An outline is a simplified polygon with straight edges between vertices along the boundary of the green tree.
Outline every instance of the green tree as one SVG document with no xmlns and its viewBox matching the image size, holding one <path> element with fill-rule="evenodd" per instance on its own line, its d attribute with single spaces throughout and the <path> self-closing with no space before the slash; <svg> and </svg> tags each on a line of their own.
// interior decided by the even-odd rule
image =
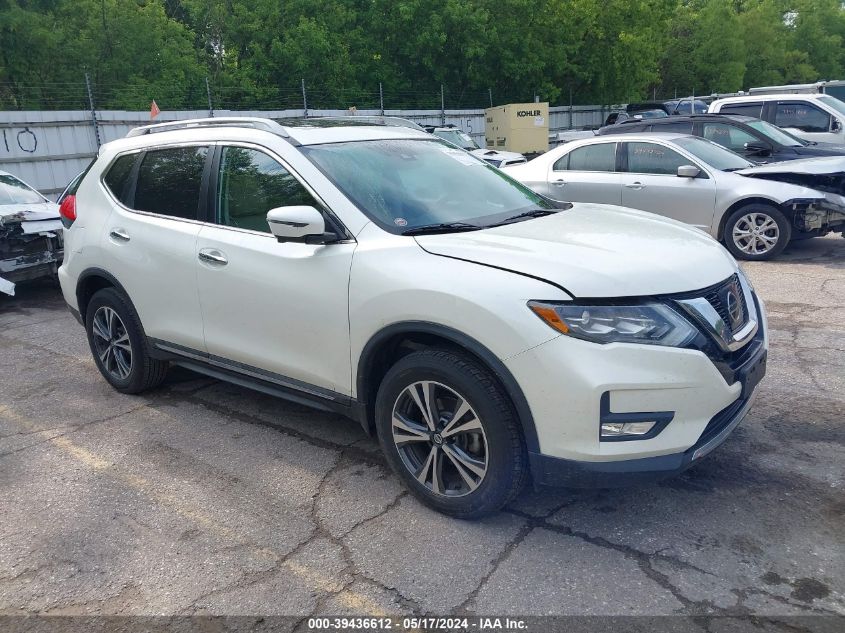
<svg viewBox="0 0 845 633">
<path fill-rule="evenodd" d="M 735 7 L 735 3 L 730 0 L 699 0 L 678 5 L 669 23 L 669 35 L 662 62 L 662 87 L 664 92 L 677 90 L 679 95 L 694 93 L 701 95 L 713 93 L 737 91 L 742 87 L 746 69 L 747 51 L 743 26 Z"/>
<path fill-rule="evenodd" d="M 843 48 L 843 38 L 845 34 L 845 5 L 838 0 L 795 0 L 789 4 L 791 27 L 795 49 L 807 54 L 806 63 L 818 72 L 815 79 L 833 79 L 842 78 L 845 73 L 845 52 Z"/>
</svg>

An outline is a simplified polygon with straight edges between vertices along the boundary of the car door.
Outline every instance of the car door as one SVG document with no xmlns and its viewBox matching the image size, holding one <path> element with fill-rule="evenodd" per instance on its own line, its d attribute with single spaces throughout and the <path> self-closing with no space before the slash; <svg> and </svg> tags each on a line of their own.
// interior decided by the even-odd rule
<svg viewBox="0 0 845 633">
<path fill-rule="evenodd" d="M 698 163 L 662 143 L 638 141 L 623 143 L 622 154 L 622 205 L 654 213 L 687 223 L 709 232 L 715 209 L 715 182 Z M 679 177 L 676 170 L 682 165 L 693 165 L 702 170 L 698 178 Z"/>
<path fill-rule="evenodd" d="M 201 228 L 194 254 L 207 350 L 212 360 L 235 366 L 240 370 L 279 384 L 307 389 L 320 388 L 334 392 L 351 393 L 348 306 L 348 281 L 355 241 L 323 245 L 278 242 L 270 232 L 265 216 L 270 209 L 290 205 L 309 205 L 325 211 L 325 205 L 303 184 L 283 158 L 262 147 L 232 144 L 219 146 L 210 188 L 215 221 Z"/>
<path fill-rule="evenodd" d="M 573 148 L 550 166 L 548 177 L 548 195 L 554 199 L 564 201 L 621 204 L 621 184 L 620 175 L 616 170 L 616 160 L 617 142 L 594 143 Z"/>
<path fill-rule="evenodd" d="M 830 114 L 817 105 L 804 100 L 782 100 L 773 105 L 773 123 L 777 126 L 783 128 L 800 138 L 810 141 L 835 143 L 841 140 L 839 136 L 831 130 L 832 118 Z"/>
<path fill-rule="evenodd" d="M 112 197 L 112 211 L 108 218 L 102 242 L 99 266 L 113 275 L 127 292 L 135 307 L 148 337 L 203 351 L 202 319 L 196 285 L 196 241 L 201 226 L 199 219 L 204 211 L 204 201 L 201 192 L 210 169 L 211 148 L 207 144 L 164 147 L 118 156 L 105 173 L 102 182 Z"/>
</svg>

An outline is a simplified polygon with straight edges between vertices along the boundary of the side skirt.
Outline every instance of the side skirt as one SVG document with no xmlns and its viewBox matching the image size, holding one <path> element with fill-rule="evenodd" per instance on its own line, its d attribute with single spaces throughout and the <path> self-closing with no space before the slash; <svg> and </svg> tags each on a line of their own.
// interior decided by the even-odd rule
<svg viewBox="0 0 845 633">
<path fill-rule="evenodd" d="M 148 338 L 150 354 L 159 360 L 168 360 L 174 364 L 207 376 L 320 410 L 337 413 L 356 421 L 370 434 L 364 405 L 351 397 L 258 368 L 157 339 Z"/>
</svg>

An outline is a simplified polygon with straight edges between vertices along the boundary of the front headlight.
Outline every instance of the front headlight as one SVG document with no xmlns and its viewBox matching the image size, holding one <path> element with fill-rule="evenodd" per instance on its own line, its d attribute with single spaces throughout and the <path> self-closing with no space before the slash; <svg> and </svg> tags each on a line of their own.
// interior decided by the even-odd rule
<svg viewBox="0 0 845 633">
<path fill-rule="evenodd" d="M 619 342 L 681 347 L 689 343 L 698 333 L 694 326 L 668 306 L 658 303 L 651 303 L 624 305 L 577 305 L 569 303 L 530 301 L 528 307 L 552 328 L 569 336 L 601 344 Z"/>
</svg>

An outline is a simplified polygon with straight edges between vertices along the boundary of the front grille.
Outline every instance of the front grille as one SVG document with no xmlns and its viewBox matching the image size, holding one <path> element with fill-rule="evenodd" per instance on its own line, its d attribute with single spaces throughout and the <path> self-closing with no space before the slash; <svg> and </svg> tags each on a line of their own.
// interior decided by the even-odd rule
<svg viewBox="0 0 845 633">
<path fill-rule="evenodd" d="M 763 344 L 765 326 L 761 321 L 753 338 L 738 349 L 729 351 L 719 344 L 719 339 L 724 341 L 732 339 L 734 331 L 745 326 L 752 317 L 756 318 L 761 312 L 752 290 L 752 305 L 747 305 L 741 283 L 739 295 L 742 312 L 742 324 L 734 328 L 730 328 L 730 316 L 724 300 L 725 291 L 731 284 L 739 282 L 739 276 L 735 274 L 723 281 L 701 290 L 668 296 L 665 298 L 672 301 L 690 316 L 692 321 L 697 324 L 700 334 L 689 346 L 703 352 L 709 357 L 725 380 L 727 384 L 733 384 L 736 379 L 736 371 L 750 358 L 755 354 Z M 717 329 L 715 325 L 700 317 L 700 312 L 683 304 L 696 300 L 706 301 L 715 310 L 723 324 Z"/>
<path fill-rule="evenodd" d="M 703 297 L 710 303 L 720 316 L 725 325 L 727 331 L 731 336 L 736 331 L 742 328 L 748 321 L 749 315 L 743 292 L 742 291 L 737 274 L 735 274 L 717 286 L 710 289 Z M 735 326 L 733 326 L 726 299 L 725 298 L 732 288 L 736 290 L 736 295 L 738 295 L 742 313 L 741 321 Z"/>
</svg>

